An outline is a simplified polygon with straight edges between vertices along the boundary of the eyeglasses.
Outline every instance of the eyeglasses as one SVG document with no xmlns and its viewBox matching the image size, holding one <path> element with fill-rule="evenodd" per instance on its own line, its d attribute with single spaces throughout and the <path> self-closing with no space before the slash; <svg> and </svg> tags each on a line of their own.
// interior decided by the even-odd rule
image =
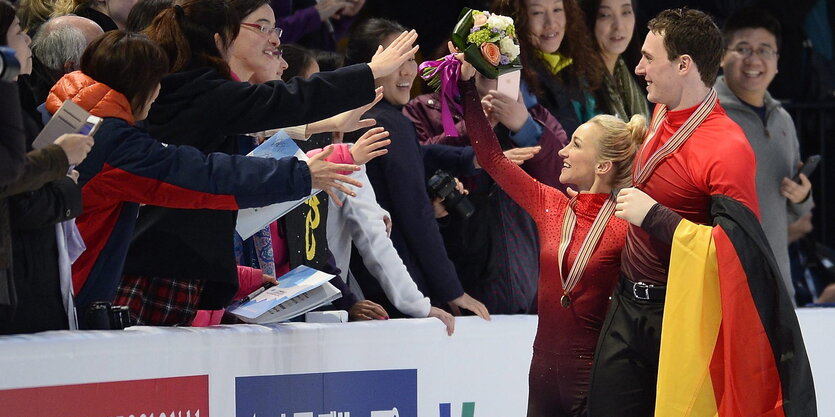
<svg viewBox="0 0 835 417">
<path fill-rule="evenodd" d="M 283 32 L 282 28 L 276 27 L 272 27 L 255 23 L 241 23 L 242 26 L 248 27 L 256 29 L 262 33 L 269 35 L 275 33 L 278 38 L 280 38 Z"/>
<path fill-rule="evenodd" d="M 745 58 L 749 57 L 753 54 L 755 54 L 759 57 L 766 60 L 775 58 L 778 54 L 778 52 L 771 48 L 767 47 L 762 47 L 755 50 L 753 48 L 746 46 L 739 46 L 735 48 L 730 48 L 727 50 L 733 51 Z"/>
</svg>

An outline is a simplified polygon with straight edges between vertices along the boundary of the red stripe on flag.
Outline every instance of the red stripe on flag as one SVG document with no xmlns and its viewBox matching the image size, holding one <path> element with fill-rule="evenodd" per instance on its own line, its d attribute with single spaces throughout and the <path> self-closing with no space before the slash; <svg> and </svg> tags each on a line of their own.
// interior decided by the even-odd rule
<svg viewBox="0 0 835 417">
<path fill-rule="evenodd" d="M 711 363 L 710 369 L 720 417 L 784 417 L 781 383 L 772 348 L 753 300 L 746 274 L 736 251 L 729 238 L 720 227 L 716 227 L 713 232 L 717 254 L 722 310 L 722 323 Z"/>
</svg>

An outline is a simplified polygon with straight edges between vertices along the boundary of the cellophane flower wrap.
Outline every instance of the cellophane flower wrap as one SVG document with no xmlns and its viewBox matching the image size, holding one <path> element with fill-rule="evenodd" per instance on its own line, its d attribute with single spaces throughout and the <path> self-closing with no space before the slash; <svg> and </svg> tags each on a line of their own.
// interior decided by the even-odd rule
<svg viewBox="0 0 835 417">
<path fill-rule="evenodd" d="M 521 69 L 520 50 L 513 19 L 509 17 L 491 13 L 487 11 L 481 11 L 464 8 L 452 33 L 452 42 L 459 51 L 463 52 L 466 61 L 487 78 L 496 79 L 499 75 Z M 458 136 L 449 106 L 455 106 L 459 114 L 463 112 L 460 105 L 456 100 L 459 94 L 457 85 L 460 75 L 460 62 L 451 54 L 437 60 L 423 62 L 419 68 L 420 75 L 433 88 L 441 90 L 442 119 L 446 136 Z"/>
</svg>

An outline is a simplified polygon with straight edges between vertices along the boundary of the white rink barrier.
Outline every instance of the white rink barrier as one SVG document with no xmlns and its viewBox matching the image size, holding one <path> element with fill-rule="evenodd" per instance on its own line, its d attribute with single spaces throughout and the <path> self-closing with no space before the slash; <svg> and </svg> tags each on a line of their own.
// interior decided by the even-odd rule
<svg viewBox="0 0 835 417">
<path fill-rule="evenodd" d="M 209 328 L 165 328 L 137 327 L 122 331 L 48 332 L 35 335 L 0 337 L 0 417 L 117 417 L 418 417 L 520 417 L 526 414 L 527 376 L 536 324 L 535 316 L 494 316 L 490 323 L 474 317 L 457 318 L 455 335 L 448 337 L 441 322 L 432 318 L 339 324 L 234 325 Z M 820 416 L 835 416 L 835 355 L 835 310 L 803 310 L 798 311 L 813 369 Z"/>
</svg>

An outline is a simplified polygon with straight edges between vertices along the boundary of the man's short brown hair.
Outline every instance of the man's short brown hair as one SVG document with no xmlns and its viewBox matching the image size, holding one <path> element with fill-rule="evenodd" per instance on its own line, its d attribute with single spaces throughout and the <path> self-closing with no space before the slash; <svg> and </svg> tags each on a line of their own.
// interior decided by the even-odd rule
<svg viewBox="0 0 835 417">
<path fill-rule="evenodd" d="M 648 29 L 654 33 L 663 36 L 664 45 L 670 61 L 682 55 L 689 55 L 697 66 L 701 79 L 709 88 L 714 85 L 719 69 L 723 51 L 721 32 L 711 17 L 703 12 L 697 10 L 685 8 L 664 10 L 648 22 Z"/>
</svg>

